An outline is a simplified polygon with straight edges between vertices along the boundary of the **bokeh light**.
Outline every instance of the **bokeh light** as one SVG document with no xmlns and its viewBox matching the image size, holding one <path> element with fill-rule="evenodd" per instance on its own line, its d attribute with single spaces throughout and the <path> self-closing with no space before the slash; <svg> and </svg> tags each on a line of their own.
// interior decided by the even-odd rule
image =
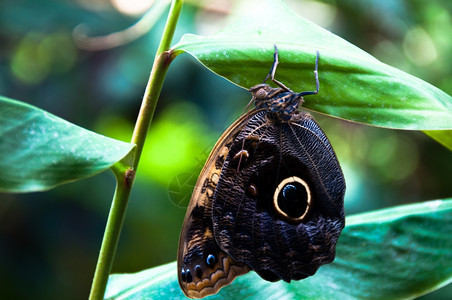
<svg viewBox="0 0 452 300">
<path fill-rule="evenodd" d="M 111 0 L 112 5 L 120 12 L 124 14 L 133 15 L 137 15 L 142 14 L 148 10 L 152 5 L 154 2 L 154 0 Z"/>
</svg>

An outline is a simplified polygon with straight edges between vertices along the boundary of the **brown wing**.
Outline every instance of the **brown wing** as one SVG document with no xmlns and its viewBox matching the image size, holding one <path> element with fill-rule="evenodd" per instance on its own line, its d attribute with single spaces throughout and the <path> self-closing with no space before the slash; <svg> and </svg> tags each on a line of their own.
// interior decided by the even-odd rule
<svg viewBox="0 0 452 300">
<path fill-rule="evenodd" d="M 344 225 L 344 214 L 343 201 L 345 189 L 345 181 L 333 150 L 324 133 L 308 113 L 300 113 L 289 122 L 271 121 L 264 110 L 250 117 L 247 124 L 236 137 L 226 159 L 217 185 L 212 207 L 214 236 L 221 249 L 237 260 L 247 264 L 263 278 L 270 281 L 282 280 L 287 281 L 303 279 L 314 274 L 321 265 L 331 262 L 334 258 L 336 242 Z"/>
<path fill-rule="evenodd" d="M 194 189 L 185 217 L 180 236 L 178 251 L 178 278 L 180 286 L 186 296 L 192 298 L 200 298 L 216 293 L 220 289 L 233 281 L 238 276 L 249 272 L 249 267 L 242 263 L 237 262 L 219 248 L 213 235 L 212 212 L 212 201 L 224 162 L 229 152 L 232 142 L 246 124 L 248 119 L 254 112 L 244 115 L 235 122 L 225 131 L 216 144 L 202 170 Z"/>
</svg>

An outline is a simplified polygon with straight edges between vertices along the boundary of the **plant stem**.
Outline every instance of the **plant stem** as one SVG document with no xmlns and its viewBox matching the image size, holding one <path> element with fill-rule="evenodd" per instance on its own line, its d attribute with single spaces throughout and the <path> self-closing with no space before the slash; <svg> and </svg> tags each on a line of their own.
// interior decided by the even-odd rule
<svg viewBox="0 0 452 300">
<path fill-rule="evenodd" d="M 136 152 L 131 165 L 128 169 L 117 167 L 112 168 L 116 177 L 116 188 L 108 218 L 104 235 L 98 259 L 89 298 L 91 300 L 99 300 L 104 298 L 106 287 L 113 262 L 128 203 L 129 198 L 135 175 L 146 137 L 157 103 L 169 65 L 174 58 L 173 53 L 169 50 L 183 2 L 183 0 L 173 0 L 160 44 L 158 48 L 144 96 L 133 134 L 131 142 L 136 144 Z"/>
<path fill-rule="evenodd" d="M 150 125 L 163 84 L 164 79 L 170 63 L 174 58 L 173 52 L 169 51 L 179 15 L 183 4 L 183 0 L 173 0 L 170 10 L 169 15 L 156 55 L 144 96 L 135 128 L 133 134 L 131 142 L 137 144 L 137 150 L 133 166 L 136 171 L 138 164 L 144 144 L 145 139 Z"/>
<path fill-rule="evenodd" d="M 111 268 L 114 258 L 119 237 L 125 215 L 126 210 L 131 189 L 127 188 L 124 180 L 120 180 L 120 176 L 115 173 L 117 180 L 115 192 L 112 202 L 100 251 L 89 299 L 94 300 L 103 299 Z"/>
</svg>

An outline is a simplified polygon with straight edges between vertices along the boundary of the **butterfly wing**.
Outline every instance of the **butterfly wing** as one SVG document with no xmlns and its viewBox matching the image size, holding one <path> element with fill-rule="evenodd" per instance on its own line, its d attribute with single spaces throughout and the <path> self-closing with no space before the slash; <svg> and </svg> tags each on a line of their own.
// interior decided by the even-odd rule
<svg viewBox="0 0 452 300">
<path fill-rule="evenodd" d="M 220 248 L 234 259 L 248 265 L 264 279 L 274 281 L 281 279 L 286 281 L 303 279 L 314 274 L 321 265 L 333 261 L 335 254 L 335 244 L 344 225 L 344 215 L 343 200 L 345 189 L 345 182 L 339 164 L 332 148 L 324 133 L 308 113 L 298 113 L 292 122 L 275 122 L 268 119 L 265 111 L 259 111 L 252 116 L 241 131 L 236 134 L 224 163 L 213 198 L 213 234 Z"/>
<path fill-rule="evenodd" d="M 246 123 L 248 115 L 244 115 L 231 125 L 222 135 L 214 147 L 196 183 L 186 214 L 180 236 L 178 251 L 178 278 L 180 286 L 186 296 L 192 298 L 199 298 L 216 293 L 219 289 L 233 281 L 235 277 L 248 272 L 250 267 L 236 261 L 219 248 L 213 235 L 212 212 L 212 201 L 224 162 L 232 142 Z"/>
</svg>

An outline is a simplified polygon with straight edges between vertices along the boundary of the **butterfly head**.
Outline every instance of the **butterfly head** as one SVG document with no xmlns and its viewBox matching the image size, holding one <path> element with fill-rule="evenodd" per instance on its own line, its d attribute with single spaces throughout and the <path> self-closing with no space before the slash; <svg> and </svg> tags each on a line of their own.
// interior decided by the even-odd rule
<svg viewBox="0 0 452 300">
<path fill-rule="evenodd" d="M 255 106 L 258 109 L 265 109 L 269 112 L 269 116 L 273 119 L 283 121 L 287 121 L 291 120 L 292 116 L 298 111 L 298 107 L 304 102 L 303 97 L 299 94 L 283 88 L 273 88 L 266 84 L 259 84 L 250 88 L 249 90 L 252 94 Z"/>
<path fill-rule="evenodd" d="M 258 84 L 250 88 L 249 91 L 251 92 L 253 97 L 255 101 L 264 100 L 269 98 L 271 93 L 274 88 L 270 87 L 268 84 L 262 83 L 263 84 Z"/>
</svg>

